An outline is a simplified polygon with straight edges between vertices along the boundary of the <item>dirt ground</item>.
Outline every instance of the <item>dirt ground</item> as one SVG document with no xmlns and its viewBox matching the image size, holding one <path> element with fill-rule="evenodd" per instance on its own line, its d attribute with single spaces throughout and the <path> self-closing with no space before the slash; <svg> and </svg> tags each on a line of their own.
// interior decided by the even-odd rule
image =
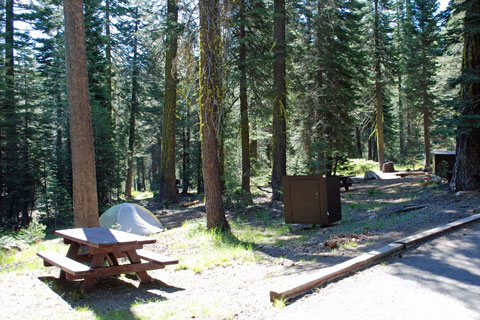
<svg viewBox="0 0 480 320">
<path fill-rule="evenodd" d="M 84 295 L 75 290 L 75 285 L 58 280 L 58 268 L 43 268 L 33 271 L 3 273 L 0 279 L 0 313 L 2 318 L 13 319 L 74 319 L 149 318 L 168 319 L 263 319 L 279 313 L 282 309 L 274 308 L 269 300 L 269 291 L 281 284 L 295 283 L 295 275 L 309 272 L 347 260 L 399 238 L 477 213 L 480 209 L 480 192 L 448 193 L 445 186 L 433 186 L 422 183 L 423 177 L 414 176 L 398 179 L 392 174 L 384 174 L 381 180 L 365 181 L 353 185 L 349 192 L 341 192 L 343 220 L 331 227 L 304 230 L 309 226 L 292 226 L 290 233 L 294 235 L 308 235 L 305 241 L 286 241 L 282 246 L 264 245 L 253 248 L 262 258 L 256 263 L 246 263 L 208 269 L 198 273 L 188 269 L 175 270 L 170 268 L 148 272 L 157 280 L 149 284 L 141 284 L 132 276 L 99 279 L 94 292 Z M 187 220 L 206 217 L 202 203 L 192 207 L 173 210 L 161 210 L 150 204 L 150 208 L 154 211 L 168 230 L 164 235 L 170 239 L 150 245 L 148 249 L 176 256 L 183 250 L 172 245 L 183 240 L 175 238 L 175 230 Z M 258 208 L 268 211 L 271 219 L 280 219 L 283 214 L 282 203 L 270 203 L 269 193 L 265 192 L 255 200 L 255 204 L 250 209 L 240 210 L 233 207 L 227 212 L 227 218 L 232 221 L 242 215 L 248 218 L 245 223 L 257 224 L 253 212 Z"/>
</svg>

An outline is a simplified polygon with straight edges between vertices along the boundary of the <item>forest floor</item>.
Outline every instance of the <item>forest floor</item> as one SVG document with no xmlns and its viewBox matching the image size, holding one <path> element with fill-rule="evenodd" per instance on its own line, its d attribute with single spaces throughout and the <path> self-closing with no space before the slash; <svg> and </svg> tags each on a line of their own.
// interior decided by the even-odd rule
<svg viewBox="0 0 480 320">
<path fill-rule="evenodd" d="M 342 220 L 329 227 L 293 226 L 283 224 L 283 203 L 272 202 L 267 188 L 259 189 L 253 204 L 243 207 L 239 201 L 231 201 L 226 215 L 232 227 L 232 233 L 226 236 L 206 232 L 205 208 L 201 202 L 186 208 L 179 206 L 169 209 L 159 209 L 155 203 L 142 202 L 155 213 L 167 229 L 163 233 L 156 235 L 157 243 L 148 245 L 148 249 L 178 258 L 181 264 L 149 272 L 156 280 L 149 284 L 140 284 L 132 275 L 99 279 L 94 291 L 88 294 L 80 293 L 75 285 L 58 280 L 58 269 L 41 267 L 1 270 L 0 285 L 0 314 L 8 319 L 212 319 L 266 319 L 282 313 L 282 308 L 274 307 L 269 300 L 269 291 L 281 284 L 295 283 L 295 276 L 339 263 L 405 236 L 478 213 L 480 209 L 480 192 L 448 193 L 445 184 L 426 185 L 420 176 L 397 177 L 393 174 L 381 174 L 382 179 L 365 181 L 353 185 L 349 192 L 341 192 L 342 208 Z M 63 246 L 58 239 L 46 241 L 50 245 Z M 415 210 L 405 209 L 417 206 Z"/>
</svg>

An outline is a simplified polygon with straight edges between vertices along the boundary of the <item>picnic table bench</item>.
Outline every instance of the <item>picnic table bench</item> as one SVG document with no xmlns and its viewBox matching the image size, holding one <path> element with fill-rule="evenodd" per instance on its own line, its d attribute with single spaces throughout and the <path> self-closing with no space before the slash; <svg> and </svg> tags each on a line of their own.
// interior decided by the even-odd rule
<svg viewBox="0 0 480 320">
<path fill-rule="evenodd" d="M 80 290 L 89 291 L 93 288 L 97 278 L 128 273 L 135 273 L 142 284 L 151 282 L 152 278 L 147 274 L 147 270 L 161 269 L 168 265 L 177 264 L 178 260 L 143 249 L 144 244 L 155 243 L 156 239 L 137 235 L 106 228 L 98 227 L 96 228 L 79 228 L 55 231 L 55 233 L 64 238 L 64 243 L 70 245 L 66 257 L 55 251 L 41 251 L 36 254 L 44 260 L 44 266 L 58 266 L 61 270 L 60 277 L 71 281 L 82 279 Z M 130 263 L 122 263 L 118 260 L 125 256 Z"/>
<path fill-rule="evenodd" d="M 410 171 L 406 172 L 402 172 L 396 173 L 396 176 L 398 176 L 402 178 L 406 178 L 404 177 L 409 176 L 414 175 L 412 176 L 420 175 L 424 175 L 428 174 L 428 172 L 420 171 Z"/>
</svg>

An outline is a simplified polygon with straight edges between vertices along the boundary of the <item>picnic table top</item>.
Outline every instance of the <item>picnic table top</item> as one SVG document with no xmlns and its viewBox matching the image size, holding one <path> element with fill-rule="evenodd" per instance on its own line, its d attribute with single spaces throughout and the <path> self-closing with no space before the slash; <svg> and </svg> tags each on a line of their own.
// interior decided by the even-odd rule
<svg viewBox="0 0 480 320">
<path fill-rule="evenodd" d="M 126 245 L 138 244 L 142 245 L 156 242 L 156 239 L 112 229 L 101 227 L 95 227 L 93 228 L 75 228 L 55 231 L 56 234 L 66 239 L 89 246 L 98 248 L 115 247 Z"/>
</svg>

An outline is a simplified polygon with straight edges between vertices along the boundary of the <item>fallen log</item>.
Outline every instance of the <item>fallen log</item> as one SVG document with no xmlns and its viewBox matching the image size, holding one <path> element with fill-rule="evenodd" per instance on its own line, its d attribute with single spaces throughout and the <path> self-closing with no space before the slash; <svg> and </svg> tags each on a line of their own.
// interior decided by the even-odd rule
<svg viewBox="0 0 480 320">
<path fill-rule="evenodd" d="M 195 201 L 185 202 L 180 205 L 183 207 L 187 207 L 200 203 L 200 201 L 198 200 L 193 200 Z"/>
<path fill-rule="evenodd" d="M 400 208 L 392 211 L 388 214 L 396 214 L 413 211 L 418 210 L 425 208 L 427 207 L 425 206 L 405 206 L 402 208 Z"/>
<path fill-rule="evenodd" d="M 427 207 L 425 206 L 407 206 L 409 207 L 405 207 L 400 210 L 400 212 L 408 212 L 417 210 L 422 209 Z"/>
</svg>

